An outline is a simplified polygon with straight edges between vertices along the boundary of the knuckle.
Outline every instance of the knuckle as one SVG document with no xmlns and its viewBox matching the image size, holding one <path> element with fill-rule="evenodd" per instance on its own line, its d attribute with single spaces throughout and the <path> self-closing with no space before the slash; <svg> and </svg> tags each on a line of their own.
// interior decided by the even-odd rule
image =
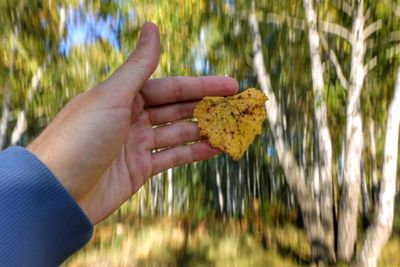
<svg viewBox="0 0 400 267">
<path fill-rule="evenodd" d="M 190 134 L 189 130 L 187 126 L 187 125 L 182 123 L 181 125 L 180 123 L 179 130 L 180 136 L 182 140 L 183 141 L 187 140 L 189 138 Z"/>
<path fill-rule="evenodd" d="M 148 119 L 150 121 L 151 125 L 154 125 L 155 124 L 155 120 L 154 111 L 152 109 L 148 109 L 146 113 L 147 113 Z"/>
<path fill-rule="evenodd" d="M 185 118 L 193 116 L 193 110 L 192 105 L 188 104 L 182 104 L 184 105 L 179 105 L 178 112 L 181 118 Z"/>
<path fill-rule="evenodd" d="M 178 78 L 176 77 L 172 77 L 172 81 L 173 85 L 172 87 L 173 89 L 172 91 L 174 100 L 177 101 L 181 100 L 182 99 L 184 94 L 182 86 L 181 86 Z"/>
<path fill-rule="evenodd" d="M 136 66 L 139 66 L 147 68 L 151 67 L 151 62 L 144 54 L 137 52 L 133 52 L 128 58 L 126 62 L 129 64 L 132 64 Z"/>
<path fill-rule="evenodd" d="M 194 126 L 192 123 L 187 122 L 180 124 L 180 136 L 183 142 L 185 142 L 190 141 L 193 137 L 195 131 Z"/>
<path fill-rule="evenodd" d="M 140 63 L 144 58 L 143 56 L 136 52 L 132 53 L 128 58 L 127 61 L 135 64 Z"/>
<path fill-rule="evenodd" d="M 173 149 L 171 152 L 171 161 L 173 165 L 173 166 L 177 166 L 181 164 L 182 158 L 181 158 L 179 153 L 178 152 L 178 151 Z"/>
</svg>

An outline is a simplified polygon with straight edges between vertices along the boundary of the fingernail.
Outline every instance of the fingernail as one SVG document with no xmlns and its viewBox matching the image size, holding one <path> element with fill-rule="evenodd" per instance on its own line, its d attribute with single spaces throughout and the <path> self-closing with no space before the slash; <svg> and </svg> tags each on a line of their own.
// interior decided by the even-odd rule
<svg viewBox="0 0 400 267">
<path fill-rule="evenodd" d="M 146 41 L 150 39 L 154 31 L 152 23 L 147 22 L 142 26 L 140 34 L 139 41 L 140 42 Z"/>
</svg>

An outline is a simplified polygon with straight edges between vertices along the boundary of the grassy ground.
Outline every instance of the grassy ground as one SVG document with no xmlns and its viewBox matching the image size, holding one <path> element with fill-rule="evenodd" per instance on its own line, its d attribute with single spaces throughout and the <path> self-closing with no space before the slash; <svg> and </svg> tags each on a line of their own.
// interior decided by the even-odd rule
<svg viewBox="0 0 400 267">
<path fill-rule="evenodd" d="M 107 221 L 96 228 L 94 236 L 90 243 L 84 249 L 67 261 L 65 265 L 69 267 L 92 266 L 231 266 L 309 266 L 310 249 L 303 231 L 291 225 L 276 227 L 257 225 L 250 225 L 244 221 L 208 219 L 197 223 L 192 223 L 190 219 L 175 219 L 161 218 L 149 220 L 136 220 L 132 218 L 119 222 Z M 400 266 L 400 237 L 396 234 L 384 249 L 379 266 Z"/>
</svg>

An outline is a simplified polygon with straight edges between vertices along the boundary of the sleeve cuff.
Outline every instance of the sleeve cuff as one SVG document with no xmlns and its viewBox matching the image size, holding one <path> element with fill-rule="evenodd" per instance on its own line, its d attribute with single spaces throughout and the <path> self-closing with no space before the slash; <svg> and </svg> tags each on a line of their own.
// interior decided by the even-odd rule
<svg viewBox="0 0 400 267">
<path fill-rule="evenodd" d="M 90 221 L 82 210 L 47 167 L 35 156 L 27 150 L 21 147 L 11 147 L 0 153 L 0 248 L 0 264 L 7 266 L 58 266 L 72 254 L 84 246 L 91 238 L 93 231 L 93 227 Z"/>
</svg>

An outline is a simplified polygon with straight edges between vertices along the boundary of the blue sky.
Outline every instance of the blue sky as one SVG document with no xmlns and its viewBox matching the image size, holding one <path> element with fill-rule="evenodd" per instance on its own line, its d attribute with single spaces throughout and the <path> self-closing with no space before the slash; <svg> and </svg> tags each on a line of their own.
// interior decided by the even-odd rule
<svg viewBox="0 0 400 267">
<path fill-rule="evenodd" d="M 108 15 L 105 18 L 91 12 L 87 13 L 83 13 L 81 8 L 77 9 L 70 7 L 67 12 L 66 24 L 67 34 L 64 40 L 60 44 L 60 52 L 64 54 L 68 55 L 70 50 L 73 46 L 89 44 L 94 42 L 99 39 L 108 41 L 115 49 L 119 50 L 119 45 L 117 35 L 118 31 L 122 26 L 122 20 L 118 13 L 116 17 Z"/>
</svg>

